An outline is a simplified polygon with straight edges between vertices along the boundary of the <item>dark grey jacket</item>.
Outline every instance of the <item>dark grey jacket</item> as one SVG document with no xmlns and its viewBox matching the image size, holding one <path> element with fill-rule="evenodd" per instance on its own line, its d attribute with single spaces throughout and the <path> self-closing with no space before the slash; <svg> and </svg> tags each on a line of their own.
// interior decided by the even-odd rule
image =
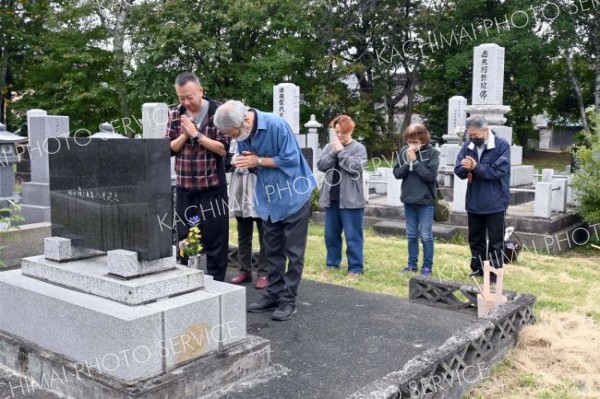
<svg viewBox="0 0 600 399">
<path fill-rule="evenodd" d="M 322 150 L 317 163 L 318 170 L 325 173 L 325 177 L 320 195 L 320 205 L 326 207 L 330 207 L 330 199 L 329 195 L 336 161 L 339 160 L 339 164 L 341 177 L 340 186 L 340 208 L 347 209 L 351 209 L 364 208 L 365 202 L 364 196 L 363 175 L 363 171 L 367 161 L 367 155 L 366 148 L 361 144 L 356 141 L 353 141 L 337 154 L 333 150 L 332 144 L 327 144 Z"/>
<path fill-rule="evenodd" d="M 434 205 L 434 194 L 436 191 L 436 182 L 438 173 L 439 159 L 439 151 L 430 144 L 418 151 L 416 162 L 413 163 L 411 172 L 410 164 L 408 163 L 406 153 L 408 146 L 402 147 L 398 156 L 398 162 L 393 169 L 393 173 L 396 179 L 402 179 L 401 192 L 401 202 L 412 205 Z"/>
</svg>

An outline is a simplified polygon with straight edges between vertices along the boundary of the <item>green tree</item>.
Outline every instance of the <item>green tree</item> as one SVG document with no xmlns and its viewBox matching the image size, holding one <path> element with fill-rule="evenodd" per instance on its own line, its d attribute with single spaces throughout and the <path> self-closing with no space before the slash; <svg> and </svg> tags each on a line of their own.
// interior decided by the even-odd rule
<svg viewBox="0 0 600 399">
<path fill-rule="evenodd" d="M 48 10 L 48 4 L 44 1 L 30 1 L 0 0 L 0 121 L 6 124 L 9 130 L 16 130 L 18 124 L 10 111 L 13 91 L 20 91 L 20 87 L 17 82 L 27 61 L 27 57 L 32 51 L 31 44 L 39 34 L 46 14 Z"/>
<path fill-rule="evenodd" d="M 173 104 L 176 100 L 173 85 L 176 75 L 184 71 L 192 71 L 198 74 L 202 81 L 207 95 L 220 100 L 233 98 L 242 100 L 254 106 L 268 110 L 272 109 L 272 85 L 282 82 L 292 82 L 300 86 L 306 102 L 311 102 L 304 90 L 314 85 L 316 73 L 315 67 L 320 57 L 321 46 L 313 32 L 314 17 L 310 0 L 291 1 L 259 0 L 246 1 L 236 0 L 226 0 L 219 2 L 198 2 L 190 0 L 169 0 L 165 1 L 148 1 L 135 8 L 132 14 L 132 46 L 134 70 L 127 85 L 132 107 L 140 107 L 142 103 L 150 101 L 161 101 Z M 303 115 L 304 121 L 309 115 Z"/>
<path fill-rule="evenodd" d="M 511 112 L 506 115 L 508 125 L 513 126 L 515 135 L 520 145 L 526 147 L 528 138 L 533 134 L 533 116 L 542 113 L 550 95 L 548 82 L 550 78 L 549 69 L 552 58 L 556 55 L 552 48 L 539 33 L 540 25 L 530 8 L 540 6 L 541 0 L 522 0 L 507 2 L 471 0 L 463 0 L 450 3 L 453 7 L 442 16 L 438 33 L 431 36 L 425 49 L 427 64 L 422 76 L 421 94 L 426 98 L 418 107 L 419 112 L 425 117 L 432 131 L 439 135 L 445 134 L 447 117 L 447 100 L 454 95 L 463 95 L 471 103 L 473 47 L 486 43 L 495 43 L 505 48 L 504 103 L 511 106 Z"/>
<path fill-rule="evenodd" d="M 329 67 L 328 72 L 336 81 L 351 77 L 356 83 L 356 87 L 347 92 L 346 98 L 339 98 L 339 108 L 345 109 L 358 115 L 358 125 L 367 139 L 367 146 L 372 148 L 379 138 L 385 138 L 383 145 L 393 149 L 391 145 L 396 139 L 396 134 L 404 129 L 409 123 L 414 110 L 415 98 L 422 66 L 423 54 L 411 43 L 414 37 L 433 24 L 433 11 L 437 5 L 433 2 L 426 3 L 412 0 L 375 2 L 366 1 L 325 1 L 323 5 L 330 20 L 323 25 L 330 28 L 321 30 L 320 36 L 326 39 L 329 45 L 328 56 Z M 398 114 L 403 114 L 405 120 L 401 126 L 396 123 Z"/>
<path fill-rule="evenodd" d="M 581 145 L 577 147 L 577 156 L 579 163 L 579 169 L 575 174 L 573 183 L 577 191 L 577 196 L 579 203 L 579 210 L 584 219 L 591 224 L 600 223 L 600 135 L 585 132 L 586 138 L 586 145 Z M 600 113 L 594 113 L 590 119 L 591 119 L 595 131 L 600 131 Z"/>
<path fill-rule="evenodd" d="M 49 114 L 65 115 L 69 116 L 72 133 L 79 131 L 82 136 L 86 130 L 92 133 L 98 130 L 98 125 L 103 122 L 112 120 L 119 117 L 119 104 L 118 95 L 113 85 L 113 56 L 107 45 L 108 33 L 106 27 L 99 22 L 96 14 L 98 5 L 95 1 L 75 1 L 63 0 L 51 3 L 52 12 L 47 15 L 44 24 L 44 30 L 32 44 L 32 50 L 28 56 L 21 79 L 23 98 L 14 104 L 16 109 L 23 111 L 33 108 L 41 108 L 47 110 Z"/>
<path fill-rule="evenodd" d="M 556 103 L 550 113 L 557 119 L 565 116 L 581 120 L 585 130 L 589 131 L 585 110 L 588 105 L 593 104 L 596 113 L 600 112 L 600 5 L 597 1 L 591 2 L 575 2 L 563 0 L 557 0 L 552 10 L 548 12 L 547 18 L 551 28 L 546 35 L 556 46 L 560 55 L 556 62 L 559 66 L 556 71 L 555 82 Z M 569 103 L 564 101 L 567 97 L 573 100 Z"/>
</svg>

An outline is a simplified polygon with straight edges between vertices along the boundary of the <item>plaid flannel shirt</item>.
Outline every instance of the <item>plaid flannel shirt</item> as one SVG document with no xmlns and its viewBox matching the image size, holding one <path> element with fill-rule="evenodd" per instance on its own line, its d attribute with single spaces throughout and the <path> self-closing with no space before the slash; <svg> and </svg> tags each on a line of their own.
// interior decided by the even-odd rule
<svg viewBox="0 0 600 399">
<path fill-rule="evenodd" d="M 221 186 L 226 184 L 223 162 L 223 157 L 207 149 L 199 143 L 197 139 L 187 140 L 183 148 L 177 153 L 173 153 L 176 157 L 175 168 L 177 179 L 177 186 L 184 189 L 192 191 L 204 190 L 215 187 Z M 229 148 L 230 138 L 221 134 L 213 124 L 212 119 L 215 110 L 210 111 L 198 130 L 198 131 L 209 138 L 223 143 L 227 154 Z M 169 112 L 169 119 L 165 137 L 171 140 L 177 139 L 180 135 L 184 134 L 181 125 L 181 116 L 182 108 L 178 107 Z M 209 101 L 211 108 L 215 108 L 213 102 Z M 221 174 L 219 169 L 222 169 Z"/>
</svg>

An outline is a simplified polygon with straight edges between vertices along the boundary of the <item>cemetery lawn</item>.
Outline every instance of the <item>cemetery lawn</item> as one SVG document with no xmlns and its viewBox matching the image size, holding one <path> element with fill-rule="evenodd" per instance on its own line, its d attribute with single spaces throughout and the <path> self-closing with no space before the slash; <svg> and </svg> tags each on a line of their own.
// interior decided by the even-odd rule
<svg viewBox="0 0 600 399">
<path fill-rule="evenodd" d="M 534 169 L 542 169 L 549 168 L 558 171 L 564 171 L 567 165 L 571 165 L 571 156 L 570 152 L 548 152 L 532 150 L 523 154 L 523 164 L 530 165 L 534 165 Z"/>
<path fill-rule="evenodd" d="M 527 398 L 553 399 L 558 398 L 598 398 L 600 390 L 600 308 L 597 301 L 600 296 L 600 268 L 597 261 L 600 256 L 600 251 L 589 246 L 559 256 L 551 256 L 540 252 L 523 252 L 516 264 L 506 265 L 505 289 L 537 295 L 535 310 L 537 324 L 524 329 L 520 336 L 520 342 L 480 385 L 465 396 L 472 399 Z M 327 276 L 323 275 L 326 254 L 323 236 L 323 226 L 310 223 L 304 273 L 304 278 L 312 280 L 351 287 L 365 291 L 375 292 L 408 298 L 408 283 L 410 276 L 400 273 L 406 262 L 407 245 L 405 236 L 394 237 L 377 235 L 371 229 L 365 230 L 365 274 L 355 282 L 346 278 L 347 265 L 343 262 L 341 271 L 336 271 Z M 436 241 L 433 278 L 457 281 L 472 285 L 468 275 L 469 247 L 461 237 L 449 242 Z M 230 243 L 237 246 L 235 219 L 231 219 Z M 256 233 L 254 247 L 258 248 Z"/>
</svg>

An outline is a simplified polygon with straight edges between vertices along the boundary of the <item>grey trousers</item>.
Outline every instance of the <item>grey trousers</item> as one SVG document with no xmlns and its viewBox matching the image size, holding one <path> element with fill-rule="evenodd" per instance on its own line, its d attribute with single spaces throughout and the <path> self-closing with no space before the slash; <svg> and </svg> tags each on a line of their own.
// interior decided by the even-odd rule
<svg viewBox="0 0 600 399">
<path fill-rule="evenodd" d="M 269 271 L 267 294 L 278 297 L 281 302 L 295 302 L 301 280 L 304 264 L 307 236 L 310 201 L 308 201 L 300 210 L 282 221 L 276 222 L 265 221 L 263 225 L 265 246 L 265 255 Z"/>
</svg>

